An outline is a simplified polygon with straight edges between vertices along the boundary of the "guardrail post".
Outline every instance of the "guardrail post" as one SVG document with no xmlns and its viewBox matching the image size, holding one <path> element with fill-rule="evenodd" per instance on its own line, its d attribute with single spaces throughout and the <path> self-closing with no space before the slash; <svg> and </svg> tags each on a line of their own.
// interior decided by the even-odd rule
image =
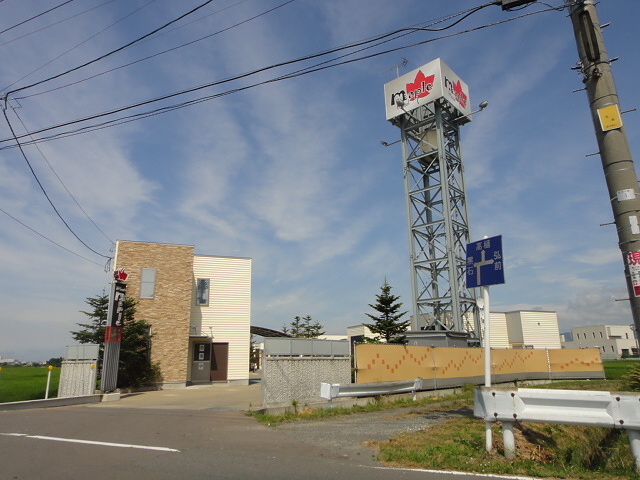
<svg viewBox="0 0 640 480">
<path fill-rule="evenodd" d="M 503 421 L 502 426 L 503 433 L 504 453 L 505 457 L 510 460 L 515 458 L 515 442 L 513 429 L 514 425 L 514 422 L 509 422 Z"/>
<path fill-rule="evenodd" d="M 417 377 L 414 383 L 414 387 L 412 393 L 412 400 L 415 402 L 417 399 L 417 392 L 423 389 L 423 380 L 421 377 Z"/>
<path fill-rule="evenodd" d="M 640 430 L 629 429 L 627 431 L 632 453 L 634 457 L 636 466 L 636 471 L 640 472 Z"/>
</svg>

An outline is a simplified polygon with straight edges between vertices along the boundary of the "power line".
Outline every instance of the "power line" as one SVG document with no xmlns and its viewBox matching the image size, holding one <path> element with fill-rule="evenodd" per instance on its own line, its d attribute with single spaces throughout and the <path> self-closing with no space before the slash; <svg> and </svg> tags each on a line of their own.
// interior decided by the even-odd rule
<svg viewBox="0 0 640 480">
<path fill-rule="evenodd" d="M 36 174 L 18 139 L 10 122 L 5 107 L 2 111 L 8 126 L 17 143 L 17 145 L 23 157 L 42 192 L 57 215 L 66 227 L 76 238 L 81 243 L 88 249 L 94 253 L 104 258 L 109 259 L 110 257 L 99 253 L 84 242 L 71 228 L 62 216 L 50 198 Z"/>
<path fill-rule="evenodd" d="M 0 44 L 0 47 L 4 46 L 47 29 L 59 24 L 75 18 L 84 14 L 102 7 L 108 4 L 112 3 L 117 0 L 108 0 L 103 3 L 94 7 L 88 9 L 66 18 L 55 22 L 40 28 L 33 31 L 19 36 Z M 3 1 L 5 0 L 0 0 L 0 2 Z"/>
<path fill-rule="evenodd" d="M 228 27 L 192 41 L 168 49 L 119 66 L 91 76 L 57 87 L 30 95 L 26 95 L 19 97 L 15 97 L 16 100 L 25 99 L 63 89 L 98 77 L 141 62 L 154 58 L 163 54 L 171 52 L 225 32 L 254 20 L 274 11 L 291 3 L 297 0 L 289 0 L 281 4 Z"/>
<path fill-rule="evenodd" d="M 77 253 L 70 250 L 56 242 L 47 237 L 21 221 L 1 208 L 0 207 L 0 211 L 24 227 L 46 240 L 64 250 L 82 259 L 94 264 L 102 267 L 103 265 L 85 257 Z"/>
<path fill-rule="evenodd" d="M 72 125 L 119 113 L 123 111 L 179 96 L 244 78 L 277 68 L 324 56 L 344 50 L 364 45 L 396 35 L 404 32 L 431 31 L 431 29 L 424 27 L 421 28 L 415 27 L 399 29 L 365 40 L 355 42 L 345 45 L 313 54 L 261 68 L 221 80 L 212 82 L 206 84 L 176 92 L 115 109 L 57 125 L 57 126 L 30 132 L 33 134 L 37 134 L 54 129 Z M 494 3 L 488 3 L 470 10 L 473 13 Z M 448 28 L 460 22 L 456 21 L 450 26 L 444 28 Z M 423 42 L 423 44 L 436 39 Z M 25 97 L 18 97 L 19 100 Z M 409 47 L 400 47 L 400 49 Z M 0 140 L 1 143 L 6 140 Z M 470 12 L 468 10 L 463 13 Z"/>
<path fill-rule="evenodd" d="M 17 27 L 46 14 L 74 1 L 75 0 L 68 0 L 60 4 L 32 17 L 25 20 L 13 26 L 0 31 L 0 35 Z"/>
<path fill-rule="evenodd" d="M 39 147 L 36 142 L 34 145 L 48 166 L 70 197 L 86 217 L 103 236 L 113 245 L 114 241 L 109 238 L 105 233 L 94 221 L 80 204 L 75 197 L 68 188 L 54 169 L 50 162 Z M 28 131 L 24 122 L 14 107 L 13 111 L 25 130 Z"/>
<path fill-rule="evenodd" d="M 549 8 L 486 24 L 458 32 L 429 39 L 340 62 L 329 64 L 337 59 L 332 59 L 303 69 L 250 85 L 164 107 L 141 113 L 123 117 L 65 132 L 37 139 L 36 141 L 45 141 L 100 129 L 163 113 L 253 88 L 263 85 L 297 77 L 311 73 L 364 60 L 456 36 L 465 34 L 492 27 L 542 13 L 557 10 L 557 8 Z M 399 33 L 411 33 L 419 31 L 431 31 L 431 29 L 420 27 L 411 27 L 401 29 L 366 40 L 288 61 L 275 64 L 221 80 L 176 92 L 97 114 L 66 122 L 34 131 L 34 135 L 117 114 L 125 111 L 190 93 L 244 78 L 272 69 L 297 63 L 358 46 L 362 46 L 377 40 L 383 40 Z M 14 139 L 0 139 L 0 143 L 5 143 Z M 14 146 L 5 146 L 0 149 L 12 148 Z M 490 3 L 480 7 L 494 5 Z M 348 56 L 357 52 L 353 52 L 343 56 Z M 27 135 L 17 137 L 22 138 Z"/>
<path fill-rule="evenodd" d="M 90 36 L 90 37 L 77 44 L 71 48 L 58 55 L 45 63 L 39 67 L 7 86 L 3 90 L 7 89 L 38 71 L 62 57 L 72 51 L 96 37 L 137 12 L 157 0 L 148 0 L 146 3 L 124 16 L 120 18 L 106 27 Z"/>
<path fill-rule="evenodd" d="M 215 0 L 206 0 L 205 2 L 182 15 L 170 21 L 148 33 L 118 48 L 73 68 L 61 73 L 17 89 L 9 91 L 5 96 L 6 99 L 11 94 L 31 88 L 44 83 L 61 77 L 90 65 L 121 51 L 135 44 L 165 28 L 192 14 L 214 1 Z"/>
</svg>

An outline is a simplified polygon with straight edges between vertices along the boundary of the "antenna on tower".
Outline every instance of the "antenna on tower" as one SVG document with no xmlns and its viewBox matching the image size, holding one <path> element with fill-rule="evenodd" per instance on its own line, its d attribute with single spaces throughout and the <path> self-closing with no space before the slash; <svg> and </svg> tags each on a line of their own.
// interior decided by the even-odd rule
<svg viewBox="0 0 640 480">
<path fill-rule="evenodd" d="M 396 77 L 397 79 L 400 75 L 399 74 L 399 70 L 401 67 L 405 67 L 408 63 L 408 61 L 406 58 L 402 58 L 402 62 L 385 71 L 384 73 L 394 70 L 396 71 Z"/>
</svg>

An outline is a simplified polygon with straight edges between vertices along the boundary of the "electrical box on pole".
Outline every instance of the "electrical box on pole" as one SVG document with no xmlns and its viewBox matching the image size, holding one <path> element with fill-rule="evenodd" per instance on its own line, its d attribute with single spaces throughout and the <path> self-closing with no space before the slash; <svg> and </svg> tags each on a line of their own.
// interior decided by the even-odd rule
<svg viewBox="0 0 640 480">
<path fill-rule="evenodd" d="M 640 329 L 640 193 L 635 169 L 621 116 L 618 97 L 598 18 L 594 0 L 565 0 L 573 25 L 579 57 L 579 65 L 589 100 L 592 118 L 619 241 L 619 246 L 623 258 L 632 314 L 636 329 Z"/>
</svg>

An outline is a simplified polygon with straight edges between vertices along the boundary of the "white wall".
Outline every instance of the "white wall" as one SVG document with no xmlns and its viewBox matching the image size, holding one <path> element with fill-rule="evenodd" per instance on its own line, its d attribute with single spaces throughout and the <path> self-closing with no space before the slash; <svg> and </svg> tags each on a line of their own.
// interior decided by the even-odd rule
<svg viewBox="0 0 640 480">
<path fill-rule="evenodd" d="M 213 343 L 229 343 L 228 382 L 244 381 L 249 378 L 250 333 L 251 314 L 251 259 L 247 258 L 219 257 L 195 255 L 194 260 L 194 278 L 191 317 L 191 334 L 207 336 L 211 336 Z M 210 278 L 209 306 L 195 306 L 195 282 L 197 278 Z"/>
</svg>

